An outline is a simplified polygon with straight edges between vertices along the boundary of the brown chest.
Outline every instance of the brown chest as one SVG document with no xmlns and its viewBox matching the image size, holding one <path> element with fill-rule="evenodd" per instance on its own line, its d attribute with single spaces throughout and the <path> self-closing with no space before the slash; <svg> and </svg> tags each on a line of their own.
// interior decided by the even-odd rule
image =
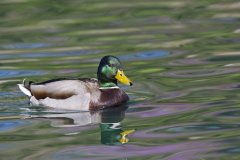
<svg viewBox="0 0 240 160">
<path fill-rule="evenodd" d="M 117 89 L 101 89 L 100 92 L 100 96 L 98 102 L 90 102 L 90 110 L 94 110 L 108 107 L 117 106 L 122 104 L 128 101 L 129 99 L 128 95 L 123 91 L 119 89 L 115 88 Z"/>
</svg>

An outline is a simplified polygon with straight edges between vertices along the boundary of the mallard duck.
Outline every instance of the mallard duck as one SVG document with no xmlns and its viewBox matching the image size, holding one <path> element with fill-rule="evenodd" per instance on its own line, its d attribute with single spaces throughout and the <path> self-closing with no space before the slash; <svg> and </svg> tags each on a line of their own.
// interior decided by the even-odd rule
<svg viewBox="0 0 240 160">
<path fill-rule="evenodd" d="M 120 60 L 114 56 L 104 56 L 101 60 L 98 67 L 97 74 L 97 79 L 90 78 L 80 79 L 68 79 L 66 78 L 54 79 L 39 83 L 29 82 L 28 83 L 24 80 L 22 84 L 18 84 L 21 91 L 28 96 L 32 105 L 40 105 L 60 109 L 83 110 L 81 111 L 97 110 L 109 107 L 117 106 L 127 102 L 129 99 L 128 95 L 122 90 L 118 86 L 118 82 L 131 86 L 133 83 L 124 74 Z"/>
</svg>

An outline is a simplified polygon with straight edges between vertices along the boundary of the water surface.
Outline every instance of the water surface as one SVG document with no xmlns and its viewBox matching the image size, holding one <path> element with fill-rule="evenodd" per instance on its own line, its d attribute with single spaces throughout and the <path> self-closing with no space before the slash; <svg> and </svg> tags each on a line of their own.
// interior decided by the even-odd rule
<svg viewBox="0 0 240 160">
<path fill-rule="evenodd" d="M 240 123 L 239 95 L 240 81 L 240 49 L 239 45 L 240 23 L 240 3 L 235 0 L 219 0 L 197 1 L 190 0 L 160 1 L 153 0 L 143 1 L 89 1 L 65 0 L 57 1 L 1 0 L 0 5 L 0 133 L 0 151 L 1 159 L 57 159 L 68 160 L 87 159 L 99 160 L 114 159 L 135 159 L 139 160 L 152 159 L 177 160 L 236 160 L 240 159 Z M 127 105 L 112 109 L 95 112 L 79 112 L 30 106 L 27 98 L 18 89 L 16 84 L 21 83 L 24 78 L 37 82 L 56 77 L 96 77 L 96 72 L 99 60 L 105 55 L 115 55 L 121 59 L 126 74 L 134 83 L 133 87 L 121 86 L 129 95 L 131 99 Z M 123 137 L 121 132 L 135 130 L 127 137 Z"/>
</svg>

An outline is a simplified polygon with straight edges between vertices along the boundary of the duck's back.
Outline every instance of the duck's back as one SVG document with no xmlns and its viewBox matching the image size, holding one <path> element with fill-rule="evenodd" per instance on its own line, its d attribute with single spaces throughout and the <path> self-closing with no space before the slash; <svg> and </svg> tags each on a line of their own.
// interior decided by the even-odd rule
<svg viewBox="0 0 240 160">
<path fill-rule="evenodd" d="M 33 83 L 28 86 L 30 87 L 28 87 L 32 94 L 36 99 L 43 99 L 47 97 L 55 99 L 65 99 L 75 95 L 81 95 L 89 92 L 89 87 L 93 89 L 97 90 L 98 86 L 98 84 L 96 80 L 88 79 L 56 79 L 54 80 L 48 81 L 40 83 Z"/>
</svg>

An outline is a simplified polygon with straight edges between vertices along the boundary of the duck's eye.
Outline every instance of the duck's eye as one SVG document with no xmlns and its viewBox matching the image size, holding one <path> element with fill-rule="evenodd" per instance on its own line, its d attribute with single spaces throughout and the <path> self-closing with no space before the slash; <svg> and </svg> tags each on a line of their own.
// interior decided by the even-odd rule
<svg viewBox="0 0 240 160">
<path fill-rule="evenodd" d="M 112 64 L 108 64 L 109 67 L 114 67 L 114 65 Z"/>
</svg>

